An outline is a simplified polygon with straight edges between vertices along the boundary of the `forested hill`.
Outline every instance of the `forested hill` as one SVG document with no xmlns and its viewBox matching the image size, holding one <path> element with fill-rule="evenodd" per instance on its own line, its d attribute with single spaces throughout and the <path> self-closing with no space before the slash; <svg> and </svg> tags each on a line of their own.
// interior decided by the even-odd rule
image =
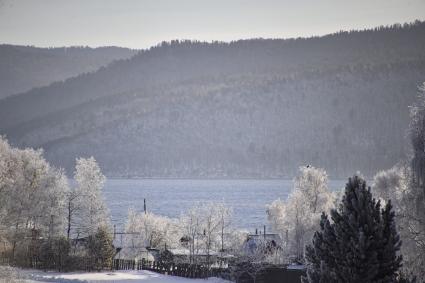
<svg viewBox="0 0 425 283">
<path fill-rule="evenodd" d="M 261 39 L 245 40 L 228 43 L 208 43 L 184 41 L 173 41 L 140 52 L 130 59 L 117 61 L 93 73 L 82 75 L 41 88 L 0 100 L 0 129 L 14 145 L 43 147 L 48 159 L 72 172 L 75 157 L 94 155 L 108 176 L 176 177 L 291 177 L 299 165 L 310 164 L 325 168 L 333 178 L 349 176 L 358 170 L 369 176 L 377 170 L 390 167 L 402 157 L 406 149 L 404 137 L 408 121 L 408 107 L 414 100 L 418 87 L 425 79 L 425 23 L 417 22 L 410 25 L 383 27 L 374 30 L 342 32 L 322 37 L 291 39 Z"/>
<path fill-rule="evenodd" d="M 40 48 L 29 46 L 25 46 L 7 45 L 3 44 L 0 48 L 0 98 L 30 90 L 35 87 L 39 87 L 46 86 L 56 81 L 64 80 L 82 73 L 94 71 L 103 66 L 105 66 L 114 60 L 128 58 L 135 54 L 137 51 L 124 48 L 112 47 L 93 48 L 85 47 L 51 48 Z"/>
</svg>

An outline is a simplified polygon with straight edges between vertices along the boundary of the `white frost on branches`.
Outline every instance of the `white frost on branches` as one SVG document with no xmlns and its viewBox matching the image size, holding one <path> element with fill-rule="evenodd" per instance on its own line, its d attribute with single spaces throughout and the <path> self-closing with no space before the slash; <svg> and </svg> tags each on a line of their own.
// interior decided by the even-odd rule
<svg viewBox="0 0 425 283">
<path fill-rule="evenodd" d="M 76 159 L 76 166 L 74 176 L 77 186 L 75 190 L 76 194 L 79 196 L 77 200 L 78 206 L 78 215 L 77 213 L 78 222 L 77 229 L 79 234 L 86 236 L 93 234 L 101 227 L 110 227 L 109 216 L 109 212 L 102 195 L 102 190 L 106 179 L 101 171 L 99 166 L 94 158 L 90 157 L 91 158 L 80 158 Z"/>
<path fill-rule="evenodd" d="M 273 231 L 279 234 L 283 242 L 281 244 L 286 257 L 290 260 L 302 260 L 304 256 L 304 249 L 311 239 L 314 232 L 318 226 L 320 218 L 322 212 L 327 212 L 334 207 L 334 200 L 335 196 L 327 189 L 328 178 L 326 172 L 322 169 L 309 166 L 307 167 L 300 167 L 300 174 L 294 179 L 294 189 L 285 201 L 278 199 L 273 202 L 267 207 L 268 219 Z"/>
<path fill-rule="evenodd" d="M 151 212 L 137 212 L 132 209 L 130 209 L 125 227 L 125 232 L 130 234 L 126 237 L 125 246 L 127 247 L 143 249 L 147 247 L 156 248 L 164 248 L 166 245 L 168 248 L 175 247 L 180 240 L 181 234 L 177 227 L 177 221 L 163 216 L 157 215 Z"/>
<path fill-rule="evenodd" d="M 24 249 L 23 242 L 35 231 L 41 236 L 49 238 L 61 235 L 64 229 L 65 221 L 65 216 L 64 212 L 65 204 L 65 195 L 69 189 L 67 180 L 63 171 L 50 166 L 48 162 L 44 159 L 42 150 L 12 148 L 4 138 L 0 137 L 0 232 L 10 240 L 12 247 L 12 257 L 14 257 L 16 251 L 20 248 Z"/>
</svg>

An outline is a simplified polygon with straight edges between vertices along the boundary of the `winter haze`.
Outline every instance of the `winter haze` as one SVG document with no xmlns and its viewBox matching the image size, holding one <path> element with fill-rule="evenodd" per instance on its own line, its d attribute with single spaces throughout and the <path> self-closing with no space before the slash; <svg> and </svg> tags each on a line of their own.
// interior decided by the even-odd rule
<svg viewBox="0 0 425 283">
<path fill-rule="evenodd" d="M 417 22 L 408 26 L 394 26 L 361 31 L 341 32 L 321 37 L 293 39 L 256 39 L 235 41 L 230 43 L 215 42 L 177 41 L 166 42 L 135 54 L 130 50 L 73 48 L 44 50 L 31 47 L 1 46 L 2 56 L 13 61 L 14 68 L 2 67 L 5 91 L 4 96 L 13 92 L 15 80 L 20 82 L 16 89 L 44 83 L 47 85 L 4 98 L 0 104 L 0 129 L 14 145 L 44 148 L 46 156 L 51 162 L 72 172 L 75 156 L 95 156 L 108 176 L 225 178 L 291 177 L 300 165 L 313 164 L 326 168 L 331 176 L 340 178 L 358 170 L 370 176 L 379 168 L 391 167 L 405 152 L 405 130 L 408 124 L 408 106 L 412 104 L 425 74 L 425 23 Z M 76 69 L 77 60 L 82 61 L 80 69 L 83 73 L 66 79 L 61 65 Z M 98 60 L 89 53 L 109 52 L 110 60 L 126 58 L 109 63 L 100 56 Z M 49 82 L 49 78 L 61 76 L 59 81 Z M 107 65 L 93 71 L 94 64 Z M 53 64 L 55 68 L 47 68 L 45 64 Z M 3 55 L 18 52 L 19 56 Z M 356 153 L 347 157 L 346 152 Z M 33 58 L 47 61 L 42 63 Z"/>
<path fill-rule="evenodd" d="M 138 282 L 295 283 L 425 283 L 425 0 L 292 1 L 211 0 L 0 0 L 0 283 L 71 282 Z"/>
<path fill-rule="evenodd" d="M 326 168 L 333 177 L 340 178 L 358 170 L 370 176 L 379 168 L 389 167 L 404 154 L 403 133 L 409 115 L 405 110 L 415 97 L 415 90 L 424 76 L 425 24 L 418 22 L 410 26 L 378 27 L 389 24 L 410 22 L 421 18 L 425 5 L 423 1 L 359 1 L 343 4 L 338 1 L 300 1 L 296 4 L 291 1 L 202 1 L 180 1 L 2 1 L 0 8 L 0 27 L 2 31 L 0 51 L 0 98 L 7 98 L 0 101 L 0 130 L 14 145 L 43 148 L 49 161 L 72 172 L 75 156 L 96 156 L 108 176 L 227 178 L 291 177 L 299 165 L 312 164 Z M 363 152 L 347 162 L 343 152 Z M 97 49 L 85 48 L 64 48 L 76 45 L 103 46 Z M 49 47 L 49 49 L 8 45 L 8 43 Z M 105 47 L 114 45 L 130 48 Z"/>
</svg>

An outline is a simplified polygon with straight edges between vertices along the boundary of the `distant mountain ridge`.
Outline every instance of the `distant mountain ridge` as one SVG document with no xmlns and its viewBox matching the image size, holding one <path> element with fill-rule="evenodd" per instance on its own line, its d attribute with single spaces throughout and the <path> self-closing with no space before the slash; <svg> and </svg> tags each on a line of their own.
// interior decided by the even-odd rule
<svg viewBox="0 0 425 283">
<path fill-rule="evenodd" d="M 61 81 L 80 74 L 94 71 L 103 66 L 105 66 L 115 60 L 129 58 L 138 51 L 117 47 L 102 47 L 98 48 L 80 47 L 41 48 L 30 46 L 25 46 L 0 44 L 0 99 L 15 94 L 27 91 L 33 88 L 46 86 L 56 81 Z"/>
<path fill-rule="evenodd" d="M 141 52 L 129 59 L 119 60 L 94 72 L 82 75 L 0 100 L 0 129 L 14 145 L 44 147 L 48 159 L 71 172 L 75 157 L 94 155 L 109 176 L 220 178 L 254 178 L 291 177 L 300 165 L 309 164 L 326 168 L 332 177 L 345 177 L 358 170 L 370 176 L 378 169 L 390 167 L 406 153 L 404 137 L 408 121 L 408 106 L 413 102 L 418 87 L 425 79 L 425 22 L 416 22 L 409 25 L 397 25 L 362 31 L 342 32 L 322 37 L 303 39 L 265 39 L 243 40 L 230 43 L 209 43 L 185 41 L 171 41 Z"/>
</svg>

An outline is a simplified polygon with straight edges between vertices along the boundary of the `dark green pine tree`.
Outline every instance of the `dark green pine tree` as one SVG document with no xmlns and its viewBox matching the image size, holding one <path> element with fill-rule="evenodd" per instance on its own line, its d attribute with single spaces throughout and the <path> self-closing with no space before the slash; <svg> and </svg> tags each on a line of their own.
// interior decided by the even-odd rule
<svg viewBox="0 0 425 283">
<path fill-rule="evenodd" d="M 111 266 L 112 262 L 115 251 L 113 245 L 113 240 L 111 236 L 106 227 L 100 227 L 96 233 L 96 234 L 89 236 L 88 242 L 88 246 L 87 246 L 89 254 L 92 260 L 92 268 L 100 271 L 104 268 L 109 269 Z"/>
<path fill-rule="evenodd" d="M 332 223 L 324 213 L 321 219 L 320 230 L 316 232 L 313 238 L 313 245 L 306 247 L 307 275 L 302 282 L 327 283 L 342 282 L 346 283 L 395 282 L 402 262 L 402 257 L 398 254 L 401 244 L 395 225 L 394 213 L 390 202 L 382 209 L 379 201 L 373 199 L 370 188 L 366 188 L 366 181 L 354 175 L 346 185 L 344 196 L 338 210 L 331 210 Z"/>
</svg>

